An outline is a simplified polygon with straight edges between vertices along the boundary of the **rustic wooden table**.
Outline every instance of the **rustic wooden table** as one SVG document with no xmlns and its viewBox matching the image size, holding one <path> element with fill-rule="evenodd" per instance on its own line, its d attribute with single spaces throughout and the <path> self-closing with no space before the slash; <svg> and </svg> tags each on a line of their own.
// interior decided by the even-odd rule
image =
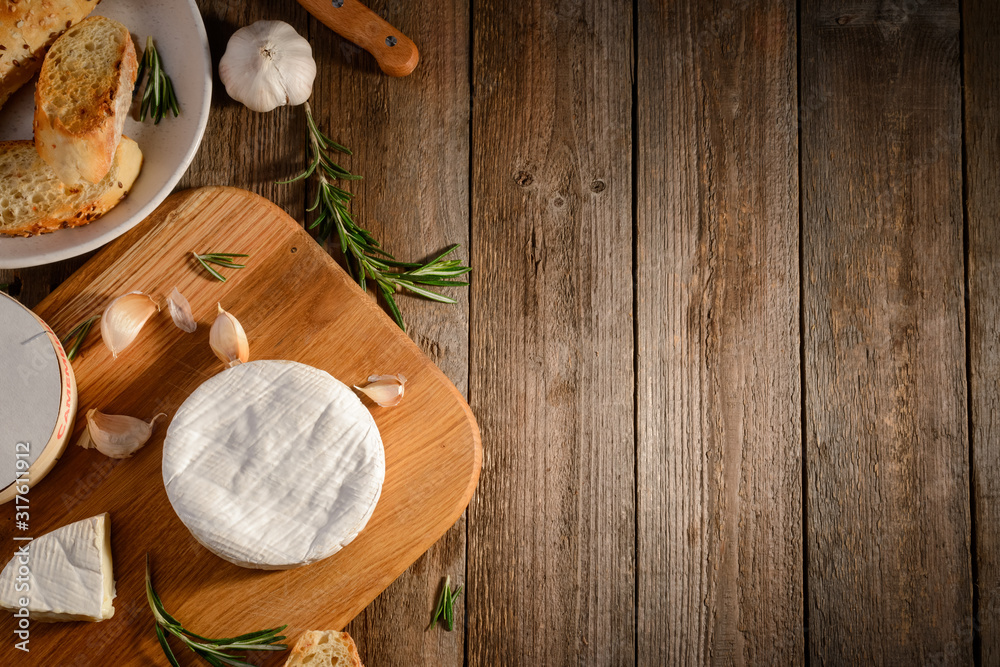
<svg viewBox="0 0 1000 667">
<path fill-rule="evenodd" d="M 340 39 L 292 2 L 200 0 L 217 62 L 233 30 L 261 18 L 284 18 L 310 39 L 320 68 L 312 100 L 320 123 L 356 153 L 345 164 L 366 178 L 354 187 L 357 218 L 400 255 L 420 259 L 455 241 L 476 272 L 454 307 L 401 298 L 412 336 L 468 396 L 482 427 L 485 455 L 480 485 L 465 518 L 349 626 L 369 667 L 422 665 L 911 664 L 1000 664 L 1000 231 L 1000 58 L 1000 7 L 992 0 L 625 2 L 619 0 L 371 2 L 373 8 L 417 41 L 423 57 L 414 75 L 398 80 L 381 75 L 370 56 Z M 255 114 L 231 101 L 217 81 L 208 133 L 182 187 L 224 183 L 257 191 L 305 221 L 308 190 L 301 184 L 279 186 L 304 160 L 305 126 L 300 108 Z M 33 305 L 86 260 L 0 273 L 13 295 Z M 445 573 L 465 584 L 455 632 L 424 631 L 439 581 Z"/>
</svg>

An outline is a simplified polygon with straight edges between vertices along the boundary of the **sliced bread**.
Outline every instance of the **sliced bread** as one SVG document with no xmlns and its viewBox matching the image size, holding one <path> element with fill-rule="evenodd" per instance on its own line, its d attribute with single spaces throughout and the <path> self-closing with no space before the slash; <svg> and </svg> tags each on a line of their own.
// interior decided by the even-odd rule
<svg viewBox="0 0 1000 667">
<path fill-rule="evenodd" d="M 62 33 L 88 15 L 99 2 L 93 0 L 22 0 L 18 2 L 0 1 L 0 108 L 6 102 L 10 95 L 31 79 L 41 66 L 46 50 Z"/>
<path fill-rule="evenodd" d="M 99 183 L 111 167 L 129 108 L 137 72 L 137 59 L 132 39 L 126 27 L 113 20 L 98 16 L 88 18 L 73 26 L 54 42 L 44 60 L 35 95 L 34 136 L 38 153 L 64 183 Z"/>
<path fill-rule="evenodd" d="M 285 667 L 363 667 L 355 643 L 348 633 L 332 631 L 306 631 L 298 640 L 284 666 Z"/>
<path fill-rule="evenodd" d="M 61 182 L 53 171 L 40 158 L 31 140 L 0 142 L 0 235 L 29 236 L 64 228 L 84 225 L 96 219 L 112 208 L 127 195 L 141 168 L 142 155 L 138 145 L 128 137 L 122 137 L 112 167 L 97 185 L 84 183 L 67 185 Z"/>
</svg>

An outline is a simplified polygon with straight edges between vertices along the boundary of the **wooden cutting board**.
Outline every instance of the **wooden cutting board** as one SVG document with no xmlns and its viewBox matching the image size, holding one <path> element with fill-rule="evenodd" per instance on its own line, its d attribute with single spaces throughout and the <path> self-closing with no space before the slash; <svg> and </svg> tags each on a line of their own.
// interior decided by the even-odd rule
<svg viewBox="0 0 1000 667">
<path fill-rule="evenodd" d="M 166 425 L 162 420 L 149 444 L 128 460 L 113 460 L 71 444 L 53 471 L 30 492 L 30 530 L 14 532 L 14 504 L 1 505 L 3 562 L 14 552 L 14 534 L 38 536 L 65 524 L 106 511 L 111 514 L 114 567 L 117 589 L 114 618 L 100 623 L 31 623 L 28 655 L 14 648 L 14 618 L 4 613 L 0 626 L 0 665 L 167 665 L 156 640 L 144 590 L 144 557 L 150 553 L 156 586 L 168 610 L 195 633 L 220 637 L 286 624 L 290 643 L 305 629 L 341 629 L 459 519 L 477 484 L 482 457 L 479 430 L 467 403 L 454 386 L 356 283 L 281 209 L 261 197 L 238 189 L 213 187 L 173 194 L 147 220 L 100 252 L 35 309 L 61 335 L 123 293 L 139 289 L 163 300 L 175 285 L 189 299 L 199 327 L 190 335 L 175 328 L 165 309 L 148 322 L 134 343 L 114 361 L 94 330 L 75 363 L 82 417 L 89 408 L 148 419 L 162 411 L 170 417 L 196 387 L 223 368 L 209 347 L 208 333 L 219 303 L 241 321 L 249 338 L 251 359 L 291 359 L 323 369 L 349 385 L 363 383 L 369 375 L 403 373 L 408 379 L 404 401 L 396 409 L 370 406 L 384 440 L 387 469 L 382 495 L 371 521 L 356 540 L 328 560 L 294 570 L 271 572 L 243 569 L 214 556 L 195 541 L 171 509 L 161 478 L 161 454 Z M 228 282 L 216 281 L 193 261 L 191 251 L 249 253 L 244 270 L 225 270 Z M 260 665 L 281 665 L 287 655 L 256 654 Z M 176 646 L 182 664 L 200 664 L 185 648 Z"/>
</svg>

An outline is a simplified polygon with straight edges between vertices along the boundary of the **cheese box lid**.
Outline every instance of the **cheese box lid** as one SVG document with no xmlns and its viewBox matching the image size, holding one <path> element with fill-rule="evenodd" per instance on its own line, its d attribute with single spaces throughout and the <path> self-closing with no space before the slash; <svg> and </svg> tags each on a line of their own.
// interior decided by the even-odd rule
<svg viewBox="0 0 1000 667">
<path fill-rule="evenodd" d="M 14 481 L 18 479 L 32 485 L 48 472 L 64 449 L 71 432 L 76 409 L 76 388 L 71 365 L 58 339 L 49 327 L 32 312 L 7 295 L 0 293 L 0 490 L 0 503 L 10 500 L 16 494 Z"/>
</svg>

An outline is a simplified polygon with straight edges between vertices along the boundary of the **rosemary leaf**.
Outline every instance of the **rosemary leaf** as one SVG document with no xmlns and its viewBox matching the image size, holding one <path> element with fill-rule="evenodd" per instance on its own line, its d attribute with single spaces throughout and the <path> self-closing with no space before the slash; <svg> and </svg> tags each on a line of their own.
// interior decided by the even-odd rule
<svg viewBox="0 0 1000 667">
<path fill-rule="evenodd" d="M 148 75 L 145 86 L 140 99 L 140 110 L 139 119 L 141 123 L 149 115 L 157 125 L 170 111 L 176 117 L 180 115 L 180 110 L 170 77 L 164 72 L 160 56 L 155 47 L 152 36 L 148 36 L 144 53 L 138 70 L 133 97 L 137 94 L 142 84 L 144 75 Z"/>
<path fill-rule="evenodd" d="M 246 264 L 239 264 L 232 261 L 232 258 L 249 257 L 247 254 L 229 253 L 211 253 L 199 254 L 193 251 L 190 253 L 213 277 L 222 282 L 226 282 L 228 279 L 210 265 L 211 264 L 227 268 L 240 269 L 245 268 Z"/>
<path fill-rule="evenodd" d="M 181 667 L 168 642 L 161 626 L 156 622 L 155 627 L 158 640 L 164 653 L 172 667 Z"/>
<path fill-rule="evenodd" d="M 450 575 L 447 575 L 438 602 L 432 615 L 432 618 L 427 630 L 430 630 L 441 617 L 444 611 L 444 608 L 447 601 L 447 595 L 450 584 Z"/>
<path fill-rule="evenodd" d="M 83 343 L 90 331 L 93 325 L 102 315 L 98 314 L 91 317 L 78 324 L 60 341 L 66 351 L 67 357 L 70 361 L 75 359 Z"/>
<path fill-rule="evenodd" d="M 371 233 L 358 225 L 351 215 L 348 206 L 354 195 L 337 186 L 335 182 L 359 180 L 361 176 L 352 174 L 333 159 L 331 152 L 350 155 L 351 151 L 331 139 L 319 129 L 312 114 L 310 105 L 307 101 L 304 106 L 309 134 L 310 156 L 306 168 L 299 174 L 278 184 L 286 184 L 315 177 L 316 193 L 312 205 L 306 210 L 317 214 L 307 228 L 317 230 L 317 239 L 323 244 L 335 235 L 350 272 L 363 289 L 367 288 L 370 281 L 376 285 L 394 320 L 405 331 L 405 323 L 395 299 L 396 292 L 401 289 L 431 300 L 446 303 L 456 303 L 454 299 L 425 287 L 462 287 L 468 282 L 442 280 L 468 274 L 472 269 L 459 261 L 444 259 L 457 249 L 458 245 L 451 245 L 435 258 L 425 263 L 409 263 L 396 261 L 392 255 L 385 251 Z"/>
<path fill-rule="evenodd" d="M 162 650 L 172 666 L 180 666 L 168 642 L 167 633 L 173 635 L 179 639 L 192 651 L 213 667 L 233 666 L 238 667 L 253 667 L 253 663 L 244 660 L 245 656 L 232 653 L 254 651 L 285 651 L 288 645 L 275 643 L 286 638 L 278 634 L 288 625 L 244 634 L 233 638 L 219 639 L 211 639 L 186 630 L 182 625 L 166 611 L 152 584 L 150 559 L 147 553 L 146 562 L 146 596 L 156 622 L 156 634 Z"/>
<path fill-rule="evenodd" d="M 453 609 L 454 603 L 464 587 L 460 585 L 450 594 L 450 600 L 448 608 L 448 631 L 452 631 L 454 623 L 454 613 Z"/>
<path fill-rule="evenodd" d="M 450 586 L 450 574 L 445 579 L 437 605 L 433 613 L 431 622 L 427 629 L 429 630 L 440 621 L 443 620 L 448 631 L 452 631 L 454 627 L 454 602 L 463 589 L 463 586 L 459 585 L 453 592 Z"/>
</svg>

